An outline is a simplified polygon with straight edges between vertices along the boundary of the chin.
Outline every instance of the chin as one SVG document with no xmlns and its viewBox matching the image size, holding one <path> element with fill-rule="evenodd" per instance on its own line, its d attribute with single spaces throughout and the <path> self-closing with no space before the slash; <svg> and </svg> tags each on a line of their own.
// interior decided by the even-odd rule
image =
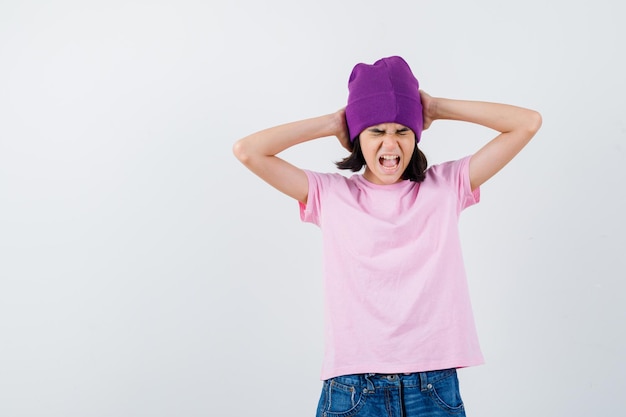
<svg viewBox="0 0 626 417">
<path fill-rule="evenodd" d="M 407 167 L 399 167 L 392 172 L 386 172 L 377 165 L 375 170 L 369 169 L 365 174 L 366 179 L 371 182 L 376 184 L 385 185 L 390 185 L 402 181 L 402 174 Z"/>
</svg>

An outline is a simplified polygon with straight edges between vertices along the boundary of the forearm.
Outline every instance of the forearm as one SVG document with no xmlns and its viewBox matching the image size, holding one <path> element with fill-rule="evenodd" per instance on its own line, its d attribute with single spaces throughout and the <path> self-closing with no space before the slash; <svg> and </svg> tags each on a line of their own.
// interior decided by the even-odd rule
<svg viewBox="0 0 626 417">
<path fill-rule="evenodd" d="M 511 132 L 517 130 L 536 130 L 538 114 L 531 110 L 511 105 L 505 104 L 476 101 L 471 101 L 442 98 L 436 98 L 434 102 L 432 120 L 441 119 L 463 121 L 477 124 L 488 127 L 502 133 Z"/>
<path fill-rule="evenodd" d="M 289 123 L 269 128 L 252 134 L 237 141 L 234 147 L 234 153 L 242 161 L 248 158 L 274 156 L 288 148 L 301 143 L 315 139 L 335 135 L 337 130 L 337 118 L 334 113 Z"/>
</svg>

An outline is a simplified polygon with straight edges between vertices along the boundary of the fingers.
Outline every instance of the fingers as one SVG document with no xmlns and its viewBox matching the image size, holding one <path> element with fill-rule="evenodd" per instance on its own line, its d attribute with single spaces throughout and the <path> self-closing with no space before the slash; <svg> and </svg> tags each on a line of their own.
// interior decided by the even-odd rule
<svg viewBox="0 0 626 417">
<path fill-rule="evenodd" d="M 423 123 L 423 129 L 425 130 L 429 128 L 432 123 L 435 119 L 434 115 L 436 107 L 436 100 L 431 96 L 423 90 L 420 89 L 420 98 L 422 103 Z"/>
<path fill-rule="evenodd" d="M 335 118 L 336 122 L 335 135 L 339 141 L 342 147 L 350 151 L 351 146 L 346 118 L 345 115 L 345 107 L 344 107 L 335 112 Z"/>
</svg>

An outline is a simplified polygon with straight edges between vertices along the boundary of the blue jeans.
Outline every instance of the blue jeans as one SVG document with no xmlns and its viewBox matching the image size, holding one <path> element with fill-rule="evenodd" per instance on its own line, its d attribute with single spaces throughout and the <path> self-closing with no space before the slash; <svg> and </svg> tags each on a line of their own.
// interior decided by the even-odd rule
<svg viewBox="0 0 626 417">
<path fill-rule="evenodd" d="M 316 417 L 431 417 L 450 416 L 465 417 L 465 409 L 460 395 L 457 375 L 455 369 L 423 372 L 407 374 L 361 374 L 341 376 L 324 381 Z"/>
</svg>

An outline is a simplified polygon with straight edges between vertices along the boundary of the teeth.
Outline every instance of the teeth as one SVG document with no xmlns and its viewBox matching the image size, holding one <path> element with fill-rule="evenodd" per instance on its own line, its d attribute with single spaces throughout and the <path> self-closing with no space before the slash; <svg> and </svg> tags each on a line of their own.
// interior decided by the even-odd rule
<svg viewBox="0 0 626 417">
<path fill-rule="evenodd" d="M 387 155 L 383 155 L 382 158 L 387 160 L 398 159 L 398 157 L 396 156 Z"/>
</svg>

